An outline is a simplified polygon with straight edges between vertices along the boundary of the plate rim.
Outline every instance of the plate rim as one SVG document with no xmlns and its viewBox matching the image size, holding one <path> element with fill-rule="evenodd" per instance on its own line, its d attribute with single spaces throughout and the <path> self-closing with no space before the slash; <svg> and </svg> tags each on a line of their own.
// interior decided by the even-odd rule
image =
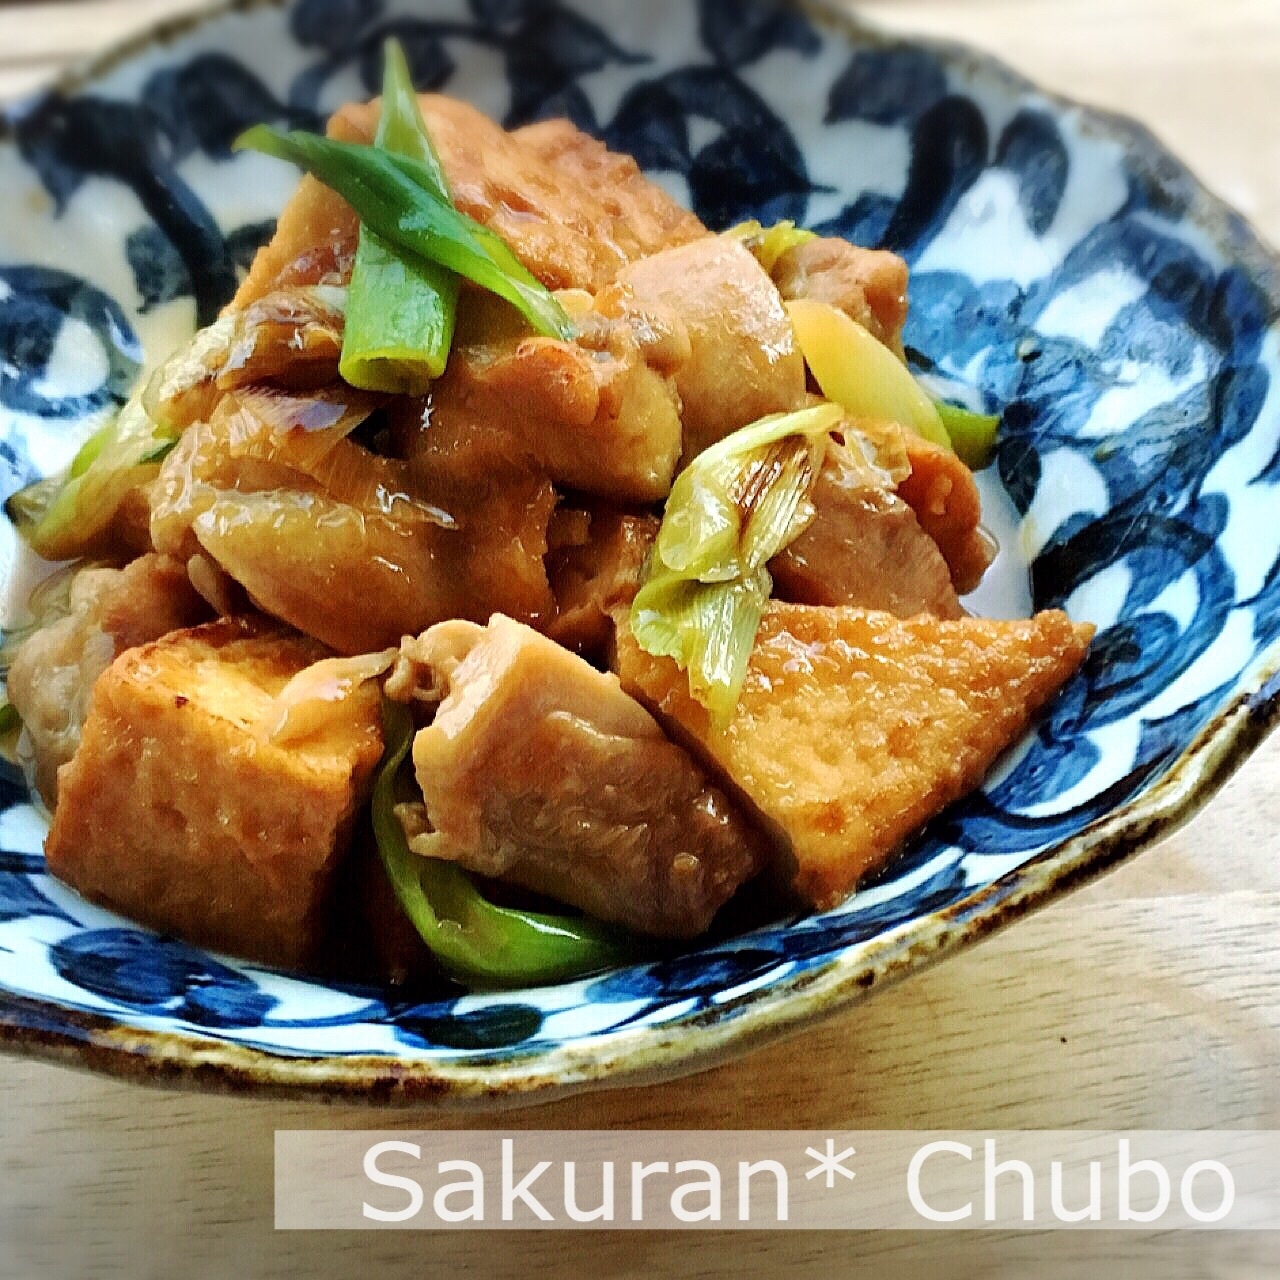
<svg viewBox="0 0 1280 1280">
<path fill-rule="evenodd" d="M 813 967 L 715 1007 L 686 1014 L 658 1027 L 640 1026 L 509 1058 L 442 1060 L 342 1054 L 292 1055 L 193 1033 L 124 1026 L 111 1016 L 83 1012 L 57 1002 L 0 991 L 0 1052 L 68 1065 L 154 1086 L 303 1101 L 481 1110 L 541 1103 L 582 1091 L 659 1083 L 710 1069 L 794 1035 L 1000 930 L 1156 845 L 1196 816 L 1280 723 L 1280 645 L 1279 640 L 1253 658 L 1250 675 L 1154 784 L 1073 836 L 1049 846 L 1013 870 L 948 907 L 908 921 L 825 958 Z M 1280 334 L 1280 254 L 1233 205 L 1210 188 L 1140 120 L 1046 89 L 993 54 L 959 41 L 889 30 L 829 0 L 779 0 L 854 44 L 926 49 L 948 65 L 979 69 L 1011 94 L 1033 94 L 1060 111 L 1078 112 L 1081 126 L 1121 142 L 1137 171 L 1174 182 L 1186 197 L 1186 215 L 1247 271 L 1270 305 L 1267 328 Z M 65 68 L 37 90 L 0 107 L 0 145 L 12 144 L 16 120 L 50 94 L 79 92 L 134 57 L 231 15 L 286 7 L 291 0 L 212 0 L 198 8 L 152 24 Z"/>
</svg>

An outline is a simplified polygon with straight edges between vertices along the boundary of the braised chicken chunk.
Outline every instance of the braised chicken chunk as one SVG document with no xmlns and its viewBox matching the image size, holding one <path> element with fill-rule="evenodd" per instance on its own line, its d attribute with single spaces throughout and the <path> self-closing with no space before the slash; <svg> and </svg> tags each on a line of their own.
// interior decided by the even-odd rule
<svg viewBox="0 0 1280 1280">
<path fill-rule="evenodd" d="M 777 596 L 792 603 L 830 606 L 855 605 L 905 618 L 922 612 L 950 619 L 963 614 L 947 565 L 936 543 L 924 532 L 912 508 L 897 494 L 889 477 L 865 457 L 857 442 L 847 446 L 832 444 L 812 492 L 815 518 L 770 565 Z"/>
<path fill-rule="evenodd" d="M 190 429 L 163 466 L 152 497 L 152 537 L 157 548 L 183 560 L 203 554 L 244 590 L 259 609 L 340 652 L 352 654 L 383 648 L 436 622 L 455 617 L 483 619 L 499 609 L 528 621 L 549 620 L 554 608 L 545 569 L 546 529 L 556 501 L 550 481 L 511 459 L 499 441 L 469 450 L 464 466 L 447 468 L 415 493 L 408 463 L 399 472 L 374 465 L 378 460 L 348 441 L 340 442 L 325 483 L 290 466 L 286 445 L 278 440 L 275 454 L 262 452 L 260 438 L 243 433 L 241 408 L 231 395 L 213 421 Z M 373 466 L 373 481 L 360 494 L 342 488 L 358 468 Z"/>
<path fill-rule="evenodd" d="M 556 601 L 556 614 L 547 634 L 562 646 L 585 655 L 603 655 L 612 638 L 614 612 L 630 605 L 637 591 L 661 523 L 655 518 L 606 508 L 581 513 L 587 520 L 581 541 L 564 546 L 549 558 L 551 584 Z"/>
<path fill-rule="evenodd" d="M 902 352 L 902 331 L 907 315 L 908 265 L 898 256 L 885 250 L 866 249 L 837 238 L 813 238 L 783 252 L 774 266 L 772 276 L 785 300 L 809 299 L 835 306 L 901 356 Z"/>
<path fill-rule="evenodd" d="M 425 806 L 425 826 L 409 843 L 419 855 L 447 859 L 486 876 L 498 877 L 575 905 L 598 918 L 661 937 L 688 938 L 704 932 L 720 905 L 763 864 L 764 842 L 731 803 L 639 704 L 619 689 L 617 681 L 531 630 L 499 615 L 485 628 L 463 623 L 445 624 L 404 645 L 406 661 L 427 671 L 443 698 L 432 722 L 414 740 L 413 759 Z"/>
<path fill-rule="evenodd" d="M 767 415 L 798 407 L 806 394 L 804 364 L 778 290 L 751 253 L 736 240 L 716 236 L 658 252 L 623 268 L 597 305 L 606 314 L 657 312 L 683 327 L 688 336 L 690 356 L 675 372 L 675 385 L 681 400 L 685 462 L 729 433 Z"/>
<path fill-rule="evenodd" d="M 573 342 L 519 333 L 494 335 L 494 325 L 483 339 L 460 334 L 445 375 L 437 382 L 419 418 L 421 429 L 405 439 L 406 454 L 427 491 L 440 476 L 452 475 L 473 450 L 501 451 L 559 486 L 623 502 L 659 501 L 668 493 L 682 449 L 681 403 L 669 371 L 689 350 L 672 352 L 672 339 L 641 319 L 607 319 L 592 311 L 579 316 L 579 331 Z"/>
<path fill-rule="evenodd" d="M 993 559 L 995 547 L 982 525 L 981 498 L 972 472 L 953 451 L 915 435 L 907 437 L 910 474 L 898 487 L 899 495 L 915 512 L 920 525 L 936 543 L 949 568 L 955 589 L 960 594 L 967 594 L 977 586 Z"/>
<path fill-rule="evenodd" d="M 40 793 L 51 807 L 56 800 L 58 771 L 75 755 L 94 683 L 120 653 L 207 619 L 210 609 L 189 582 L 183 563 L 157 555 L 144 555 L 121 569 L 90 567 L 77 572 L 70 586 L 66 615 L 34 632 L 16 651 L 7 676 L 8 696 L 29 734 Z"/>
</svg>

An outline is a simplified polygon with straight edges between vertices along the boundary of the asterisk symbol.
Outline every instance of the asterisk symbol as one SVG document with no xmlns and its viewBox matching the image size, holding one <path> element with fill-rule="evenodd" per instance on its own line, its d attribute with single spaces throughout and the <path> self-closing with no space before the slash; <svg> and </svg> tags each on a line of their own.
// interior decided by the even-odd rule
<svg viewBox="0 0 1280 1280">
<path fill-rule="evenodd" d="M 829 1137 L 826 1141 L 826 1150 L 825 1154 L 811 1148 L 806 1148 L 805 1154 L 816 1162 L 815 1167 L 804 1174 L 807 1181 L 825 1173 L 827 1189 L 832 1189 L 835 1184 L 835 1177 L 837 1173 L 852 1181 L 856 1173 L 844 1166 L 843 1161 L 857 1153 L 851 1145 L 837 1154 L 835 1150 L 835 1141 Z"/>
</svg>

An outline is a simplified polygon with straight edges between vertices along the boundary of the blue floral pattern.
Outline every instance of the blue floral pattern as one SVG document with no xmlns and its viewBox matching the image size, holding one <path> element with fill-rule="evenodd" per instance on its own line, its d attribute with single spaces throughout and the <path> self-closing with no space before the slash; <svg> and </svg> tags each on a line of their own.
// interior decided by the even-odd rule
<svg viewBox="0 0 1280 1280">
<path fill-rule="evenodd" d="M 52 93 L 12 114 L 0 185 L 28 204 L 0 204 L 0 481 L 6 493 L 60 464 L 95 421 L 124 397 L 143 362 L 216 313 L 270 228 L 290 179 L 229 151 L 238 130 L 259 119 L 313 128 L 343 99 L 375 90 L 383 39 L 400 38 L 420 86 L 468 95 L 510 125 L 563 114 L 636 158 L 712 225 L 786 217 L 903 254 L 914 268 L 908 350 L 926 378 L 967 387 L 1005 416 L 987 498 L 1005 509 L 1017 588 L 1038 607 L 1061 606 L 1100 625 L 1088 664 L 982 791 L 942 815 L 869 887 L 829 914 L 784 921 L 682 956 L 544 990 L 407 1003 L 384 992 L 284 978 L 148 934 L 93 909 L 43 875 L 38 817 L 10 780 L 0 801 L 0 1020 L 82 1038 L 102 1022 L 292 1056 L 485 1065 L 733 1021 L 747 1010 L 825 975 L 858 972 L 858 958 L 896 929 L 921 932 L 933 920 L 972 921 L 1016 890 L 1018 870 L 1147 793 L 1237 695 L 1261 718 L 1280 697 L 1280 686 L 1251 687 L 1280 633 L 1280 431 L 1275 274 L 1248 230 L 1202 195 L 1184 170 L 1143 133 L 1047 98 L 995 65 L 968 54 L 826 26 L 775 0 L 667 0 L 643 8 L 623 0 L 301 0 L 213 18 L 100 74 L 75 93 Z M 89 201 L 115 210 L 118 238 L 84 215 Z"/>
</svg>

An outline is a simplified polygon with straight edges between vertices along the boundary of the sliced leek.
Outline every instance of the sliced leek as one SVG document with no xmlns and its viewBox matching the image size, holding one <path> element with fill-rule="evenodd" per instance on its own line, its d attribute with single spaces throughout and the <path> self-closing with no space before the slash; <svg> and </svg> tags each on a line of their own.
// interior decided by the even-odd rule
<svg viewBox="0 0 1280 1280">
<path fill-rule="evenodd" d="M 432 381 L 443 373 L 453 339 L 460 282 L 458 275 L 434 262 L 407 259 L 363 224 L 352 272 L 340 367 L 343 380 L 361 389 L 424 396 Z M 386 43 L 381 115 L 375 145 L 387 151 L 419 160 L 436 181 L 441 199 L 449 199 L 444 174 L 425 125 L 400 42 L 391 39 Z"/>
<path fill-rule="evenodd" d="M 980 470 L 989 465 L 995 448 L 1001 417 L 997 415 L 980 414 L 950 403 L 939 401 L 936 406 L 950 438 L 952 446 L 957 454 L 971 470 Z"/>
<path fill-rule="evenodd" d="M 766 228 L 757 220 L 751 220 L 737 225 L 723 233 L 728 237 L 739 240 L 752 252 L 766 272 L 772 275 L 780 258 L 789 251 L 817 238 L 814 232 L 797 226 L 793 221 L 785 220 Z"/>
<path fill-rule="evenodd" d="M 635 640 L 647 653 L 673 659 L 687 674 L 691 692 L 721 726 L 730 720 L 746 675 L 755 637 L 773 587 L 765 564 L 794 540 L 812 520 L 814 511 L 809 495 L 823 460 L 830 432 L 840 425 L 845 415 L 837 405 L 824 404 L 792 413 L 771 416 L 737 432 L 701 453 L 675 481 L 643 584 L 632 605 L 630 623 Z"/>
<path fill-rule="evenodd" d="M 113 421 L 85 441 L 64 479 L 40 482 L 10 499 L 7 508 L 21 535 L 40 556 L 53 562 L 88 555 L 106 536 L 128 492 L 155 476 L 158 464 L 177 438 L 169 428 L 152 420 L 143 407 L 140 395 L 134 397 L 123 407 Z"/>
<path fill-rule="evenodd" d="M 730 721 L 747 673 L 754 641 L 773 587 L 769 572 L 762 567 L 748 577 L 709 583 L 687 580 L 666 572 L 649 580 L 638 593 L 632 607 L 631 628 L 639 647 L 652 654 L 672 658 L 687 674 L 691 693 L 710 713 L 719 726 Z"/>
<path fill-rule="evenodd" d="M 842 406 L 853 417 L 897 422 L 933 442 L 950 449 L 951 442 L 937 407 L 897 356 L 845 313 L 828 304 L 805 299 L 787 303 L 800 349 L 824 396 Z"/>
<path fill-rule="evenodd" d="M 663 567 L 683 577 L 708 582 L 723 581 L 753 573 L 803 529 L 795 523 L 821 460 L 827 436 L 844 418 L 839 406 L 825 404 L 792 413 L 773 415 L 728 436 L 699 454 L 674 482 L 655 549 Z"/>
</svg>

